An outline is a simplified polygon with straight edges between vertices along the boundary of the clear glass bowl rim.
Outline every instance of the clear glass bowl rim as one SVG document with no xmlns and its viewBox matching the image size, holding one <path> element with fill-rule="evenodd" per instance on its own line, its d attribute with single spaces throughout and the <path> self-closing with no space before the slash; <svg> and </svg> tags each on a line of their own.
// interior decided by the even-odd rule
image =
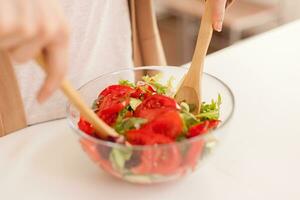
<svg viewBox="0 0 300 200">
<path fill-rule="evenodd" d="M 77 128 L 77 123 L 75 124 L 72 122 L 70 109 L 72 105 L 68 102 L 66 109 L 68 122 L 71 127 L 79 136 L 89 140 L 97 144 L 109 147 L 116 148 L 130 148 L 133 150 L 144 150 L 156 148 L 167 148 L 175 145 L 183 145 L 191 143 L 196 142 L 204 138 L 206 134 L 198 136 L 192 138 L 177 142 L 167 144 L 145 145 L 135 145 L 129 146 L 122 144 L 116 143 L 95 138 L 89 135 Z M 128 71 L 153 70 L 160 70 L 164 68 L 163 70 L 172 69 L 183 69 L 188 70 L 188 67 L 162 66 L 142 66 L 144 67 L 128 68 L 124 69 L 106 73 L 101 75 L 96 78 L 89 81 L 77 89 L 78 91 L 94 81 L 103 77 Z M 228 85 L 218 78 L 208 73 L 204 72 L 204 75 L 208 76 L 216 80 L 222 84 L 228 91 L 231 97 L 232 105 L 232 109 L 228 117 L 225 121 L 222 121 L 221 125 L 216 129 L 209 133 L 209 134 L 217 132 L 223 129 L 225 126 L 231 119 L 234 113 L 235 107 L 235 99 L 232 91 Z"/>
</svg>

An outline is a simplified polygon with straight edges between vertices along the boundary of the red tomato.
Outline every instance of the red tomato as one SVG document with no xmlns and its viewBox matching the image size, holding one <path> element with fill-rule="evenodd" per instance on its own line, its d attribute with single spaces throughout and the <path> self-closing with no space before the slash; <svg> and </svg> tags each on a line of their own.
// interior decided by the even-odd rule
<svg viewBox="0 0 300 200">
<path fill-rule="evenodd" d="M 125 114 L 125 118 L 129 118 L 133 116 L 133 112 L 131 111 L 129 111 Z"/>
<path fill-rule="evenodd" d="M 100 158 L 100 156 L 97 150 L 96 145 L 95 143 L 89 140 L 85 139 L 81 138 L 83 139 L 80 139 L 80 142 L 83 149 L 89 156 L 94 162 L 98 162 Z"/>
<path fill-rule="evenodd" d="M 105 121 L 108 125 L 113 125 L 115 122 L 119 112 L 123 109 L 129 104 L 130 100 L 129 94 L 125 93 L 109 93 L 111 94 L 106 94 L 106 96 L 101 96 L 99 102 L 99 109 L 97 113 L 99 117 Z"/>
<path fill-rule="evenodd" d="M 134 98 L 140 98 L 142 96 L 143 92 L 140 88 L 137 88 L 133 93 L 132 92 L 130 96 Z"/>
<path fill-rule="evenodd" d="M 99 99 L 98 108 L 99 110 L 103 110 L 109 108 L 113 105 L 118 104 L 124 104 L 124 106 L 127 106 L 129 104 L 130 100 L 129 96 L 127 95 L 121 95 L 121 96 L 117 94 L 109 94 L 106 96 L 102 97 Z"/>
<path fill-rule="evenodd" d="M 88 134 L 91 135 L 93 134 L 95 130 L 94 129 L 91 124 L 81 117 L 80 118 L 80 119 L 78 123 L 78 125 L 79 129 Z"/>
<path fill-rule="evenodd" d="M 203 123 L 192 126 L 189 130 L 187 134 L 188 139 L 189 138 L 204 134 L 208 132 L 209 121 L 204 121 Z"/>
<path fill-rule="evenodd" d="M 208 128 L 210 129 L 214 129 L 219 125 L 220 121 L 218 120 L 210 120 L 209 123 Z"/>
<path fill-rule="evenodd" d="M 164 175 L 169 175 L 174 173 L 179 167 L 181 163 L 181 157 L 180 152 L 177 146 L 176 145 L 172 145 L 164 148 L 155 148 L 143 151 L 142 153 L 140 166 L 139 164 L 137 167 L 132 168 L 132 172 L 136 174 L 145 174 L 152 173 Z"/>
<path fill-rule="evenodd" d="M 177 108 L 177 104 L 175 100 L 169 97 L 163 95 L 155 94 L 146 98 L 137 108 L 135 112 L 137 113 L 137 115 L 143 110 L 153 109 L 160 108 L 172 108 L 176 109 Z"/>
<path fill-rule="evenodd" d="M 129 131 L 127 134 L 127 140 L 133 144 L 141 144 L 139 145 L 148 144 L 160 144 L 169 143 L 175 140 L 182 132 L 183 128 L 183 124 L 178 112 L 178 111 L 171 108 L 160 108 L 162 109 L 154 108 L 156 109 L 142 110 L 138 114 L 134 113 L 136 117 L 140 117 L 148 120 L 148 123 L 138 130 Z"/>
<path fill-rule="evenodd" d="M 201 139 L 201 140 L 194 142 L 189 145 L 191 145 L 185 157 L 185 161 L 184 165 L 188 166 L 186 167 L 191 167 L 193 170 L 196 166 L 196 165 L 200 158 L 201 157 L 205 142 L 204 139 Z"/>
<path fill-rule="evenodd" d="M 166 136 L 174 140 L 181 134 L 183 130 L 183 126 L 182 119 L 181 119 L 177 110 L 171 110 L 161 109 L 165 111 L 159 115 L 157 115 L 155 119 L 149 123 L 144 126 L 143 129 L 149 130 L 154 133 Z"/>
<path fill-rule="evenodd" d="M 98 116 L 109 125 L 113 125 L 115 122 L 119 112 L 126 107 L 125 106 L 125 105 L 121 103 L 117 103 L 119 104 L 112 104 L 109 108 L 101 110 L 98 111 Z"/>
<path fill-rule="evenodd" d="M 109 161 L 102 157 L 97 148 L 97 144 L 91 141 L 84 139 L 80 139 L 80 142 L 83 149 L 96 164 L 100 164 L 98 165 L 105 171 L 117 177 L 118 177 L 122 176 L 114 169 Z"/>
<path fill-rule="evenodd" d="M 141 110 L 137 113 L 136 111 L 134 114 L 134 116 L 146 119 L 147 119 L 149 123 L 150 122 L 157 118 L 157 117 L 162 115 L 164 113 L 170 110 L 174 110 L 171 108 L 158 108 L 154 109 L 147 109 Z"/>
<path fill-rule="evenodd" d="M 152 160 L 148 158 L 147 150 L 146 150 L 144 151 L 143 151 L 141 155 L 140 164 L 138 166 L 131 168 L 131 172 L 134 174 L 145 174 L 152 173 L 152 170 L 153 164 Z"/>
<path fill-rule="evenodd" d="M 120 94 L 122 95 L 129 94 L 135 91 L 134 90 L 134 89 L 128 86 L 122 85 L 112 85 L 110 86 L 109 86 L 102 91 L 99 95 L 99 97 L 107 96 L 109 94 Z"/>
<path fill-rule="evenodd" d="M 144 99 L 154 94 L 155 92 L 155 90 L 149 85 L 143 84 L 145 85 L 138 85 L 135 91 L 136 92 L 131 93 L 131 97 L 136 98 Z"/>
<path fill-rule="evenodd" d="M 173 141 L 173 140 L 163 135 L 156 134 L 145 129 L 141 129 L 137 130 L 132 130 L 127 132 L 126 135 L 127 141 L 134 145 L 146 145 L 163 144 L 172 143 Z"/>
<path fill-rule="evenodd" d="M 175 145 L 173 145 L 159 150 L 158 151 L 154 158 L 155 158 L 154 163 L 155 163 L 154 166 L 153 172 L 156 173 L 164 175 L 171 174 L 173 174 L 179 167 L 181 163 L 181 155 L 179 150 L 177 146 Z"/>
</svg>

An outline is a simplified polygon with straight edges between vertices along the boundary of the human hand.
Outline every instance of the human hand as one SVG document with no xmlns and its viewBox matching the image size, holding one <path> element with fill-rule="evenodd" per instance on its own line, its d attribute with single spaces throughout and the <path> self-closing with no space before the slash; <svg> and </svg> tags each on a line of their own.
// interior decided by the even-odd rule
<svg viewBox="0 0 300 200">
<path fill-rule="evenodd" d="M 69 31 L 67 23 L 60 6 L 57 0 L 0 0 L 0 50 L 7 52 L 14 61 L 21 63 L 28 61 L 36 57 L 38 54 L 43 53 L 45 57 L 46 62 L 49 67 L 46 71 L 47 75 L 43 85 L 39 91 L 37 99 L 42 102 L 48 98 L 60 84 L 66 72 L 68 64 L 68 51 Z"/>
<path fill-rule="evenodd" d="M 233 0 L 212 0 L 212 13 L 213 27 L 216 31 L 221 32 L 222 30 L 223 23 L 225 14 L 225 9 L 227 6 L 227 5 L 231 4 Z"/>
</svg>

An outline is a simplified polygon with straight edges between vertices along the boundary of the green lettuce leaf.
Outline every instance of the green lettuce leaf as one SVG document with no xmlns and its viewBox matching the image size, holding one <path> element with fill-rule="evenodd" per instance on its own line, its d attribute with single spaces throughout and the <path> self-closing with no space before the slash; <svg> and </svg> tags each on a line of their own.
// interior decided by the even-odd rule
<svg viewBox="0 0 300 200">
<path fill-rule="evenodd" d="M 126 118 L 121 121 L 117 122 L 114 128 L 118 133 L 123 135 L 130 130 L 135 129 L 139 129 L 143 124 L 147 123 L 147 120 L 142 118 L 138 118 L 132 117 L 130 118 Z"/>
<path fill-rule="evenodd" d="M 132 110 L 136 110 L 136 108 L 143 102 L 139 99 L 135 98 L 130 98 L 130 103 L 129 104 L 132 109 Z"/>
<path fill-rule="evenodd" d="M 194 125 L 198 123 L 200 123 L 200 122 L 192 113 L 186 112 L 182 112 L 181 111 L 180 116 L 183 122 L 183 133 L 184 133 L 188 132 L 189 128 Z"/>
<path fill-rule="evenodd" d="M 135 84 L 127 80 L 120 80 L 119 83 L 119 85 L 123 85 L 128 86 L 135 88 L 136 87 Z"/>
<path fill-rule="evenodd" d="M 211 100 L 211 103 L 202 102 L 201 110 L 200 114 L 196 115 L 196 117 L 202 120 L 218 120 L 220 116 L 220 105 L 222 104 L 222 100 L 220 95 L 218 95 L 218 97 L 217 101 L 213 100 Z"/>
<path fill-rule="evenodd" d="M 110 154 L 109 159 L 111 162 L 113 167 L 117 170 L 121 171 L 125 170 L 124 168 L 126 161 L 127 161 L 131 158 L 132 152 L 132 150 L 131 149 L 127 147 L 128 148 L 113 148 Z"/>
<path fill-rule="evenodd" d="M 163 94 L 165 95 L 168 91 L 168 87 L 158 82 L 160 80 L 161 74 L 157 74 L 157 75 L 151 77 L 147 75 L 143 77 L 142 78 L 143 81 L 152 86 L 153 86 L 158 94 Z"/>
</svg>

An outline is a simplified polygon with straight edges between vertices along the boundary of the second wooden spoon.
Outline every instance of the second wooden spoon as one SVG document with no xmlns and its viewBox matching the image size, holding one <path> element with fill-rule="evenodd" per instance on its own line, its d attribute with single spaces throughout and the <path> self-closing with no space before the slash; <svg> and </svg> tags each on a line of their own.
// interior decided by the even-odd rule
<svg viewBox="0 0 300 200">
<path fill-rule="evenodd" d="M 212 21 L 211 12 L 211 0 L 206 0 L 204 14 L 201 21 L 200 29 L 198 35 L 197 42 L 192 61 L 191 65 L 176 93 L 175 98 L 178 102 L 184 101 L 195 106 L 194 112 L 199 114 L 201 106 L 201 86 L 203 69 L 204 65 L 204 61 L 210 44 L 213 33 Z"/>
</svg>

